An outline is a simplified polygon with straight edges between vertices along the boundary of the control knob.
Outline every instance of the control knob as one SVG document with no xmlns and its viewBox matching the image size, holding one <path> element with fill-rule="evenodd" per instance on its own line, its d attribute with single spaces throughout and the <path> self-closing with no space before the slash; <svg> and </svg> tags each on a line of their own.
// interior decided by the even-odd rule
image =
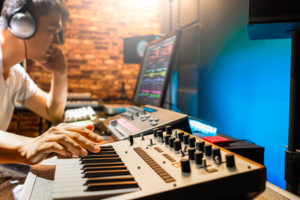
<svg viewBox="0 0 300 200">
<path fill-rule="evenodd" d="M 204 151 L 206 156 L 211 156 L 212 154 L 212 145 L 211 144 L 208 144 L 204 145 Z"/>
<path fill-rule="evenodd" d="M 195 144 L 196 140 L 194 136 L 190 136 L 188 140 L 189 143 L 189 147 L 195 147 Z"/>
<path fill-rule="evenodd" d="M 179 132 L 178 135 L 180 141 L 183 142 L 183 137 L 184 133 L 183 132 Z"/>
<path fill-rule="evenodd" d="M 226 154 L 226 166 L 229 168 L 234 168 L 235 166 L 235 161 L 234 154 Z"/>
<path fill-rule="evenodd" d="M 184 135 L 183 136 L 183 141 L 185 145 L 188 145 L 189 144 L 189 140 L 188 140 L 190 136 L 191 135 L 186 134 Z"/>
<path fill-rule="evenodd" d="M 181 149 L 181 141 L 179 140 L 175 140 L 174 143 L 174 150 L 176 151 L 180 151 Z"/>
<path fill-rule="evenodd" d="M 191 171 L 190 165 L 189 158 L 183 158 L 180 160 L 182 173 L 190 173 Z"/>
<path fill-rule="evenodd" d="M 165 135 L 164 138 L 165 144 L 168 145 L 169 145 L 169 138 L 172 136 L 168 135 Z"/>
<path fill-rule="evenodd" d="M 175 138 L 174 137 L 170 137 L 169 140 L 169 144 L 170 148 L 174 148 L 174 144 Z"/>
<path fill-rule="evenodd" d="M 220 150 L 220 148 L 213 148 L 212 151 L 213 158 L 216 162 L 220 164 L 222 161 Z"/>
<path fill-rule="evenodd" d="M 166 134 L 168 135 L 172 135 L 172 127 L 170 126 L 166 126 Z"/>
<path fill-rule="evenodd" d="M 190 160 L 195 160 L 194 153 L 195 155 L 195 148 L 191 147 L 193 148 L 188 148 L 188 155 Z"/>
<path fill-rule="evenodd" d="M 204 151 L 204 147 L 205 143 L 204 141 L 200 141 L 196 142 L 196 149 L 199 151 Z"/>
<path fill-rule="evenodd" d="M 195 161 L 196 164 L 201 165 L 202 165 L 203 152 L 202 151 L 198 151 L 194 153 Z"/>
</svg>

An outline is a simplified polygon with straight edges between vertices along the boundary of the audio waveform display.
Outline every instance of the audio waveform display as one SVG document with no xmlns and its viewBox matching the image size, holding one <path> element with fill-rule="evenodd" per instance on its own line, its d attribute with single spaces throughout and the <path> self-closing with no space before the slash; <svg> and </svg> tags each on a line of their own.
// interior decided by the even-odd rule
<svg viewBox="0 0 300 200">
<path fill-rule="evenodd" d="M 139 85 L 136 94 L 139 96 L 135 97 L 135 101 L 146 104 L 159 105 L 167 74 L 170 60 L 172 55 L 173 48 L 176 37 L 172 37 L 160 42 L 155 45 L 148 47 L 145 56 L 139 81 Z"/>
<path fill-rule="evenodd" d="M 144 76 L 154 77 L 155 76 L 161 76 L 165 77 L 166 75 L 166 71 L 163 71 L 159 73 L 154 73 L 144 74 Z"/>
</svg>

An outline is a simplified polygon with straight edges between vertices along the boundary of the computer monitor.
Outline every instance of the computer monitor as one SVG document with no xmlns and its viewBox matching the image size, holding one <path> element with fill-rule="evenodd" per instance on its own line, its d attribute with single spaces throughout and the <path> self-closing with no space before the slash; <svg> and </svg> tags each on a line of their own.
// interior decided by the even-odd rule
<svg viewBox="0 0 300 200">
<path fill-rule="evenodd" d="M 175 62 L 176 52 L 178 48 L 181 31 L 177 30 L 157 40 L 153 41 L 147 45 L 142 61 L 140 70 L 133 98 L 133 103 L 137 105 L 143 105 L 147 104 L 155 106 L 162 107 L 163 106 L 170 78 L 173 66 Z"/>
</svg>

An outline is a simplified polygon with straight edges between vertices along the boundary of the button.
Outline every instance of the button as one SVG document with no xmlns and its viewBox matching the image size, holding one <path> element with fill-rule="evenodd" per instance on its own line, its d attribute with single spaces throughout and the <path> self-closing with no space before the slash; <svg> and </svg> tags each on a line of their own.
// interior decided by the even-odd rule
<svg viewBox="0 0 300 200">
<path fill-rule="evenodd" d="M 153 118 L 150 118 L 148 119 L 150 123 L 151 122 L 153 121 Z"/>
<path fill-rule="evenodd" d="M 147 119 L 145 118 L 141 118 L 142 121 L 145 121 Z"/>
<path fill-rule="evenodd" d="M 157 122 L 152 122 L 151 124 L 152 126 L 156 126 L 157 124 Z"/>
<path fill-rule="evenodd" d="M 149 118 L 151 116 L 149 115 L 145 115 L 146 118 Z"/>
<path fill-rule="evenodd" d="M 155 122 L 159 121 L 159 118 L 155 118 L 154 121 L 157 121 Z"/>
<path fill-rule="evenodd" d="M 145 118 L 145 115 L 141 115 L 140 119 L 141 118 Z"/>
</svg>

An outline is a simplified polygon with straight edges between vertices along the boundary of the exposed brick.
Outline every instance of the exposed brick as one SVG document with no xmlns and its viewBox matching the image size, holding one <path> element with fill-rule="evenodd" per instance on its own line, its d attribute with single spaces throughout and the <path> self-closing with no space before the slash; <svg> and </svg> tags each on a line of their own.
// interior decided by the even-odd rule
<svg viewBox="0 0 300 200">
<path fill-rule="evenodd" d="M 68 65 L 68 92 L 91 92 L 93 96 L 100 96 L 103 98 L 119 98 L 121 94 L 122 81 L 125 83 L 126 94 L 128 98 L 132 98 L 139 71 L 139 64 L 123 64 L 123 38 L 151 34 L 160 34 L 160 29 L 159 0 L 144 1 L 138 0 L 68 0 L 67 5 L 69 9 L 70 15 L 65 28 L 65 43 L 62 47 L 67 59 Z M 51 73 L 41 69 L 36 63 L 31 63 L 29 74 L 36 84 L 43 90 L 49 92 L 51 83 Z M 35 114 L 30 114 L 29 118 L 23 117 L 20 132 L 24 135 L 37 136 L 37 130 L 39 119 Z M 10 132 L 15 132 L 17 124 L 17 116 L 14 115 L 9 128 Z M 131 103 L 122 101 L 112 101 L 112 103 Z"/>
</svg>

